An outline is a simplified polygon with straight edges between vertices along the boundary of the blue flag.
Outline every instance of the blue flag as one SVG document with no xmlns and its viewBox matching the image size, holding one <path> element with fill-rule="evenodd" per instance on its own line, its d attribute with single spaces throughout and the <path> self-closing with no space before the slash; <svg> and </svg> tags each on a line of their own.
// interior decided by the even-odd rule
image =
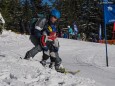
<svg viewBox="0 0 115 86">
<path fill-rule="evenodd" d="M 99 40 L 103 39 L 102 38 L 102 29 L 100 24 L 99 29 Z"/>
<path fill-rule="evenodd" d="M 74 33 L 77 34 L 78 33 L 78 29 L 76 24 L 74 24 Z"/>
<path fill-rule="evenodd" d="M 104 16 L 105 24 L 109 24 L 115 22 L 115 5 L 113 4 L 104 4 Z"/>
</svg>

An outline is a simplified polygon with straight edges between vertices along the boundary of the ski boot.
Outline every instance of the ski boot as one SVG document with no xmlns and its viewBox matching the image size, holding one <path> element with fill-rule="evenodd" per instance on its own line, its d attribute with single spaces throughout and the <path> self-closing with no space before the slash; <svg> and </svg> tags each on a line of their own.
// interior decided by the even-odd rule
<svg viewBox="0 0 115 86">
<path fill-rule="evenodd" d="M 55 63 L 53 62 L 51 62 L 49 66 L 49 68 L 53 69 Z"/>
<path fill-rule="evenodd" d="M 55 70 L 58 72 L 63 73 L 67 72 L 66 71 L 64 67 L 56 66 L 55 65 Z"/>
<path fill-rule="evenodd" d="M 30 55 L 29 51 L 28 51 L 25 56 L 24 59 L 29 60 L 30 58 L 30 57 L 29 53 Z"/>
<path fill-rule="evenodd" d="M 55 70 L 58 72 L 64 73 L 65 71 L 65 69 L 62 65 L 60 61 L 59 63 L 55 63 Z"/>
</svg>

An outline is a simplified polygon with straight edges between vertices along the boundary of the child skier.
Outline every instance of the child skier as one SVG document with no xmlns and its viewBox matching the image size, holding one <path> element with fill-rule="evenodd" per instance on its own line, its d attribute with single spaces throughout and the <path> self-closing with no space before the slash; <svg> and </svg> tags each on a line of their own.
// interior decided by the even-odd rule
<svg viewBox="0 0 115 86">
<path fill-rule="evenodd" d="M 51 68 L 54 62 L 55 66 L 55 68 L 58 72 L 61 63 L 61 59 L 58 54 L 59 47 L 59 43 L 57 38 L 56 35 L 56 23 L 55 25 L 56 21 L 60 18 L 60 12 L 58 10 L 54 9 L 53 9 L 50 14 L 50 15 L 49 19 L 44 18 L 38 19 L 37 23 L 36 21 L 34 32 L 33 30 L 32 37 L 30 37 L 34 39 L 31 39 L 36 41 L 33 41 L 33 42 L 35 46 L 35 47 L 31 49 L 31 50 L 27 52 L 25 58 L 23 59 L 29 59 L 31 57 L 33 58 L 38 52 L 43 51 L 43 54 L 42 61 L 39 62 L 44 66 L 46 65 L 46 62 L 49 57 L 50 57 L 51 62 L 49 66 Z"/>
</svg>

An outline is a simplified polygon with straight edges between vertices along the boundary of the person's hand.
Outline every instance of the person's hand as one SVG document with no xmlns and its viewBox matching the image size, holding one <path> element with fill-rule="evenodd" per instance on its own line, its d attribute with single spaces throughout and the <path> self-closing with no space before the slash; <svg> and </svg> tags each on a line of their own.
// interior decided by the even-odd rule
<svg viewBox="0 0 115 86">
<path fill-rule="evenodd" d="M 54 47 L 54 52 L 58 52 L 59 48 L 58 47 Z"/>
<path fill-rule="evenodd" d="M 48 47 L 46 46 L 44 46 L 43 49 L 44 51 L 48 51 Z"/>
</svg>

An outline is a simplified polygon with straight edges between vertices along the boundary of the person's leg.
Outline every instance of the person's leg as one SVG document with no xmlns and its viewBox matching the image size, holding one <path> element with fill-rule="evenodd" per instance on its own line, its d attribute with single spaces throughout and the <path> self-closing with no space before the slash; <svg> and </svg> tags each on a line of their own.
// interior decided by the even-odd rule
<svg viewBox="0 0 115 86">
<path fill-rule="evenodd" d="M 43 53 L 42 60 L 40 62 L 44 67 L 46 64 L 47 59 L 48 61 L 49 55 L 49 50 L 47 51 L 43 51 Z"/>
<path fill-rule="evenodd" d="M 29 59 L 31 56 L 33 58 L 37 53 L 42 51 L 41 46 L 40 45 L 33 47 L 31 50 L 27 51 L 27 52 L 24 58 L 25 59 Z"/>
<path fill-rule="evenodd" d="M 34 46 L 31 50 L 27 51 L 26 55 L 25 55 L 24 59 L 29 59 L 31 56 L 33 58 L 37 53 L 42 51 L 42 49 L 39 42 L 39 39 L 35 38 L 35 36 L 31 35 L 30 38 L 31 41 L 35 47 Z"/>
<path fill-rule="evenodd" d="M 75 39 L 77 40 L 77 32 L 75 35 Z"/>
<path fill-rule="evenodd" d="M 54 66 L 53 65 L 52 63 L 55 63 L 55 70 L 58 71 L 60 70 L 60 66 L 62 62 L 62 60 L 59 56 L 58 52 L 52 52 L 50 53 L 51 57 L 50 56 L 51 62 L 50 67 Z"/>
<path fill-rule="evenodd" d="M 69 39 L 72 39 L 72 35 L 70 33 Z"/>
<path fill-rule="evenodd" d="M 55 64 L 55 69 L 58 71 L 60 68 L 61 62 L 62 64 L 62 60 L 59 56 L 59 53 L 57 52 L 55 52 L 56 57 Z"/>
<path fill-rule="evenodd" d="M 50 68 L 52 69 L 55 64 L 55 59 L 57 58 L 50 56 L 50 62 L 51 60 L 49 67 Z"/>
</svg>

